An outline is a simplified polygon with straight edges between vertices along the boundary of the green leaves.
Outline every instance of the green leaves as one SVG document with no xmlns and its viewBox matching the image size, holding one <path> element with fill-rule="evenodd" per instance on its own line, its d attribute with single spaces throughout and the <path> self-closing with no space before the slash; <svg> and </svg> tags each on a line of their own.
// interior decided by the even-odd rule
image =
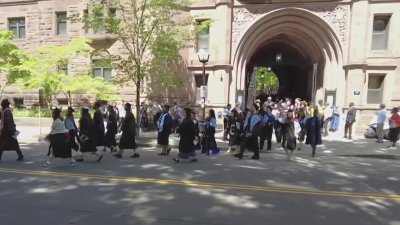
<svg viewBox="0 0 400 225">
<path fill-rule="evenodd" d="M 268 70 L 268 68 L 264 67 L 259 67 L 256 72 L 256 87 L 257 91 L 261 91 L 265 92 L 268 95 L 274 95 L 278 92 L 279 86 L 279 80 L 275 73 Z"/>
<path fill-rule="evenodd" d="M 13 33 L 9 31 L 4 30 L 0 30 L 0 72 L 4 72 L 7 73 L 7 78 L 6 83 L 0 84 L 1 91 L 2 89 L 3 91 L 5 87 L 16 82 L 20 78 L 27 76 L 27 71 L 23 66 L 25 61 L 29 59 L 28 55 L 23 51 L 20 50 L 11 42 L 14 37 Z"/>
<path fill-rule="evenodd" d="M 116 99 L 115 94 L 116 88 L 110 83 L 101 78 L 95 78 L 88 74 L 90 73 L 90 66 L 88 65 L 87 70 L 79 74 L 73 76 L 67 75 L 62 71 L 58 71 L 58 67 L 61 63 L 67 65 L 78 58 L 86 59 L 90 58 L 92 50 L 89 45 L 90 40 L 83 38 L 72 39 L 68 44 L 59 46 L 55 45 L 48 45 L 32 50 L 32 56 L 21 65 L 20 69 L 27 72 L 29 75 L 18 79 L 17 82 L 23 89 L 42 89 L 45 101 L 50 107 L 52 101 L 56 95 L 63 93 L 71 104 L 71 94 L 80 94 L 80 93 L 96 95 L 101 100 Z M 106 60 L 99 60 L 97 66 L 100 66 L 109 61 Z"/>
</svg>

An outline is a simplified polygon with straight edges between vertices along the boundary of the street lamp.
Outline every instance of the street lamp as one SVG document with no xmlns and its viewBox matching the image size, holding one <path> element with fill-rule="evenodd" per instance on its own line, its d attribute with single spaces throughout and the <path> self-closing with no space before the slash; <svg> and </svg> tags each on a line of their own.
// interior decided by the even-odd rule
<svg viewBox="0 0 400 225">
<path fill-rule="evenodd" d="M 206 79 L 205 72 L 205 66 L 206 64 L 209 60 L 210 55 L 209 52 L 204 49 L 200 49 L 198 53 L 198 57 L 199 61 L 203 64 L 203 75 L 202 73 L 203 79 L 203 84 L 201 87 L 201 96 L 203 100 L 203 122 L 205 119 L 205 106 L 207 91 Z"/>
</svg>

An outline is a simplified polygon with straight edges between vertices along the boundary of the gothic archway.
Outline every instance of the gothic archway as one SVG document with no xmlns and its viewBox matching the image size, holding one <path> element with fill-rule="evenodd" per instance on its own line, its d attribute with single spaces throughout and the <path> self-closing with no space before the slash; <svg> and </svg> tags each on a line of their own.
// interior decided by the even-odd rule
<svg viewBox="0 0 400 225">
<path fill-rule="evenodd" d="M 248 76 L 251 76 L 255 55 L 259 54 L 261 49 L 271 49 L 271 46 L 279 46 L 293 50 L 297 53 L 303 62 L 307 64 L 305 73 L 309 83 L 313 81 L 310 74 L 315 73 L 316 77 L 316 84 L 314 90 L 308 95 L 315 99 L 323 99 L 325 89 L 337 88 L 339 93 L 344 93 L 345 88 L 340 86 L 334 79 L 344 80 L 343 59 L 343 52 L 339 38 L 335 32 L 327 22 L 317 15 L 308 10 L 297 8 L 285 8 L 273 11 L 266 14 L 254 22 L 243 34 L 239 40 L 233 53 L 234 65 L 233 73 L 235 90 L 246 90 Z M 303 87 L 309 89 L 311 84 Z M 314 65 L 318 65 L 314 72 Z M 337 96 L 338 100 L 342 96 Z"/>
</svg>

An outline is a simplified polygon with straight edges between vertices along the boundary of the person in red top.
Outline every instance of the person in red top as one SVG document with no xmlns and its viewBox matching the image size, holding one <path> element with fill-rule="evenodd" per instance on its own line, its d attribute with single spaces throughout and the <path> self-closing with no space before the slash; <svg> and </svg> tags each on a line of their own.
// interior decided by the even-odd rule
<svg viewBox="0 0 400 225">
<path fill-rule="evenodd" d="M 396 147 L 396 143 L 399 137 L 400 127 L 400 120 L 399 109 L 395 107 L 391 110 L 392 116 L 390 117 L 389 126 L 390 124 L 389 136 L 389 140 L 392 144 L 389 146 L 387 147 L 391 148 L 392 147 Z"/>
</svg>

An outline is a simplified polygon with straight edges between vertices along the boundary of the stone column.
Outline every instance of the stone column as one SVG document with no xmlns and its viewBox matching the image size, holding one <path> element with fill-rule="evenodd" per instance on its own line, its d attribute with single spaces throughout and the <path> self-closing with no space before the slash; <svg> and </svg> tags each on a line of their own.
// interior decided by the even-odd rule
<svg viewBox="0 0 400 225">
<path fill-rule="evenodd" d="M 346 88 L 346 106 L 349 102 L 353 102 L 357 105 L 362 105 L 364 97 L 367 94 L 364 87 L 364 83 L 366 76 L 366 72 L 364 68 L 366 56 L 369 48 L 368 44 L 369 30 L 368 22 L 369 18 L 369 12 L 370 10 L 368 1 L 364 0 L 360 1 L 352 2 L 352 14 L 351 21 L 349 47 L 348 61 L 349 65 L 346 66 L 347 73 Z M 360 95 L 355 95 L 353 91 L 360 91 Z"/>
</svg>

